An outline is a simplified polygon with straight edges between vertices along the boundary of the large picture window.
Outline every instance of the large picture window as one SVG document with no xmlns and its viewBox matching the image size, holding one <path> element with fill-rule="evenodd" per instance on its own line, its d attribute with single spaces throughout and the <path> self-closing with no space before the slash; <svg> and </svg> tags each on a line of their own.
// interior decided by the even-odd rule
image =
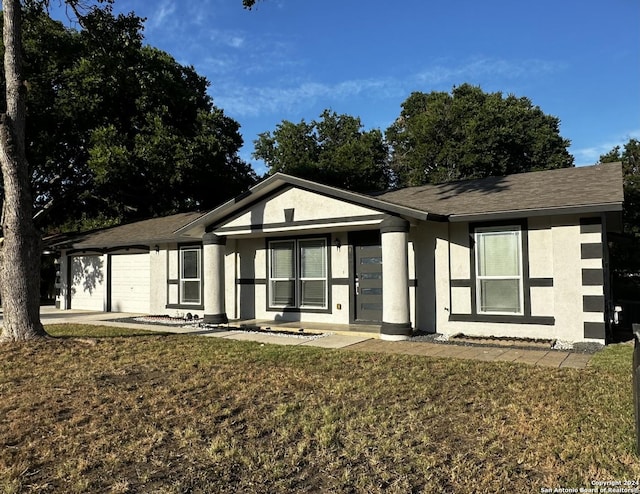
<svg viewBox="0 0 640 494">
<path fill-rule="evenodd" d="M 517 226 L 490 228 L 479 228 L 475 229 L 476 305 L 478 313 L 491 314 L 523 314 L 522 242 L 521 237 L 521 228 Z"/>
<path fill-rule="evenodd" d="M 201 249 L 196 247 L 184 247 L 180 249 L 180 267 L 179 271 L 180 275 L 179 284 L 180 282 L 180 303 L 197 305 L 201 304 Z"/>
<path fill-rule="evenodd" d="M 322 309 L 327 308 L 327 241 L 324 237 L 315 239 L 281 240 L 269 242 L 269 306 L 274 307 L 284 307 Z"/>
</svg>

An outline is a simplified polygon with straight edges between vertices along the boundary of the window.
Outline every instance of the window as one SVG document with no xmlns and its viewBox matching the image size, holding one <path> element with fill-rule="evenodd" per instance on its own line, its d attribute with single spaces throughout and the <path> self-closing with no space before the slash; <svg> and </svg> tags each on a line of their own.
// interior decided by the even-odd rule
<svg viewBox="0 0 640 494">
<path fill-rule="evenodd" d="M 274 307 L 285 307 L 323 309 L 327 307 L 327 240 L 324 238 L 314 239 L 286 240 L 269 242 L 269 257 L 270 261 L 269 272 L 269 306 Z"/>
<path fill-rule="evenodd" d="M 291 306 L 295 305 L 295 242 L 291 241 L 285 242 L 271 242 L 271 271 L 270 275 L 271 293 L 271 305 L 278 306 Z"/>
<path fill-rule="evenodd" d="M 518 225 L 498 228 L 479 228 L 475 229 L 476 305 L 478 313 L 493 314 L 523 314 L 523 287 L 521 229 Z"/>
<path fill-rule="evenodd" d="M 193 247 L 180 248 L 180 304 L 192 304 L 197 305 L 201 304 L 201 249 Z"/>
</svg>

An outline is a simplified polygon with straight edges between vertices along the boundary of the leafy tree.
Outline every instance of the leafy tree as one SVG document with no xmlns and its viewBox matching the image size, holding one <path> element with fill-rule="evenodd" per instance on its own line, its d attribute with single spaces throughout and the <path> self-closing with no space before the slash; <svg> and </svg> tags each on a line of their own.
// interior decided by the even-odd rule
<svg viewBox="0 0 640 494">
<path fill-rule="evenodd" d="M 23 46 L 22 31 L 22 6 L 20 0 L 2 0 L 3 28 L 5 107 L 0 110 L 0 165 L 3 181 L 3 207 L 0 221 L 3 235 L 0 250 L 0 290 L 3 306 L 3 326 L 0 341 L 24 341 L 47 336 L 39 317 L 39 277 L 40 239 L 33 220 L 33 196 L 31 192 L 30 173 L 26 152 L 26 108 L 28 80 L 25 76 L 22 59 Z M 48 0 L 25 0 L 26 5 L 48 5 Z M 67 0 L 67 4 L 77 13 L 80 0 Z M 72 161 L 59 167 L 72 169 L 76 164 Z M 85 81 L 92 81 L 92 74 L 85 69 Z M 247 7 L 255 0 L 243 0 Z M 224 142 L 228 143 L 230 136 L 225 136 Z M 216 142 L 209 142 L 209 146 L 216 146 Z"/>
<path fill-rule="evenodd" d="M 615 295 L 618 299 L 628 299 L 637 300 L 640 296 L 640 281 L 638 277 L 640 270 L 640 141 L 636 139 L 630 139 L 623 147 L 617 146 L 607 153 L 600 156 L 600 162 L 622 162 L 624 195 L 625 199 L 623 211 L 624 236 L 613 236 L 613 242 L 610 253 Z"/>
<path fill-rule="evenodd" d="M 255 142 L 254 158 L 264 160 L 269 168 L 269 173 L 281 172 L 339 187 L 361 192 L 384 189 L 389 185 L 389 176 L 387 163 L 388 151 L 383 139 L 382 133 L 378 130 L 364 131 L 360 119 L 347 115 L 340 115 L 326 109 L 317 120 L 307 124 L 304 120 L 297 124 L 287 121 L 278 124 L 275 131 L 262 133 Z"/>
<path fill-rule="evenodd" d="M 409 186 L 546 169 L 568 167 L 573 165 L 573 158 L 568 152 L 569 141 L 559 136 L 559 119 L 545 114 L 527 98 L 518 98 L 512 95 L 505 97 L 500 93 L 485 93 L 479 87 L 464 84 L 453 88 L 452 92 L 412 93 L 403 104 L 400 116 L 386 131 L 386 139 L 392 149 L 391 165 L 396 186 Z"/>
<path fill-rule="evenodd" d="M 625 201 L 623 213 L 624 229 L 627 233 L 640 237 L 640 141 L 636 139 L 630 139 L 623 147 L 615 146 L 612 150 L 605 154 L 600 156 L 600 162 L 604 163 L 611 162 L 622 162 Z"/>
<path fill-rule="evenodd" d="M 2 0 L 3 21 L 5 95 L 6 107 L 0 115 L 0 165 L 3 179 L 4 195 L 1 223 L 3 235 L 0 251 L 0 289 L 3 307 L 3 329 L 0 335 L 0 341 L 24 341 L 46 335 L 39 317 L 39 274 L 40 240 L 32 218 L 32 198 L 29 179 L 29 172 L 25 151 L 25 134 L 26 88 L 22 62 L 21 6 L 19 0 Z"/>
<path fill-rule="evenodd" d="M 89 10 L 83 18 L 81 31 L 72 30 L 51 19 L 41 7 L 25 11 L 24 47 L 28 64 L 25 71 L 30 84 L 27 133 L 31 140 L 26 152 L 32 168 L 36 207 L 56 214 L 42 215 L 41 225 L 85 226 L 101 218 L 110 223 L 198 208 L 209 208 L 245 189 L 256 180 L 249 165 L 240 160 L 237 153 L 242 144 L 238 123 L 224 115 L 223 111 L 215 107 L 206 92 L 209 83 L 192 68 L 182 66 L 166 53 L 143 44 L 143 20 L 133 14 L 114 16 L 109 7 Z"/>
</svg>

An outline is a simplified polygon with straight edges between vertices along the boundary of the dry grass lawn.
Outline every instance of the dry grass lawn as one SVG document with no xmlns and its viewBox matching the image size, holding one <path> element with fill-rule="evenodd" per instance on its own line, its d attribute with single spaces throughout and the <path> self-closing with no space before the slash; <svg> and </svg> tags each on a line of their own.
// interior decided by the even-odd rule
<svg viewBox="0 0 640 494">
<path fill-rule="evenodd" d="M 6 493 L 31 492 L 150 492 L 157 493 L 210 492 L 277 493 L 281 492 L 394 493 L 541 492 L 542 488 L 591 487 L 591 481 L 640 479 L 640 462 L 633 452 L 634 440 L 630 346 L 611 346 L 595 357 L 592 367 L 584 370 L 540 368 L 526 365 L 264 345 L 192 336 L 149 334 L 139 331 L 77 326 L 50 326 L 49 331 L 60 338 L 36 344 L 0 346 L 0 491 Z"/>
</svg>

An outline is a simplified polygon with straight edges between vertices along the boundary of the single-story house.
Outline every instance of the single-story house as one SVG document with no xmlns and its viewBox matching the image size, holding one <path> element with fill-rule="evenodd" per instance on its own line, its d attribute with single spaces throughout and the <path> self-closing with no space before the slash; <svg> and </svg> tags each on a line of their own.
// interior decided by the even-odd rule
<svg viewBox="0 0 640 494">
<path fill-rule="evenodd" d="M 607 232 L 620 231 L 623 196 L 621 164 L 617 163 L 527 173 L 444 184 L 413 187 L 372 195 L 351 192 L 276 172 L 240 196 L 208 212 L 178 214 L 87 233 L 56 244 L 60 257 L 60 308 L 175 315 L 190 312 L 215 325 L 234 320 L 260 319 L 341 325 L 363 323 L 379 325 L 381 339 L 405 339 L 417 330 L 447 334 L 555 339 L 570 341 L 603 342 L 612 313 L 608 266 Z"/>
</svg>

